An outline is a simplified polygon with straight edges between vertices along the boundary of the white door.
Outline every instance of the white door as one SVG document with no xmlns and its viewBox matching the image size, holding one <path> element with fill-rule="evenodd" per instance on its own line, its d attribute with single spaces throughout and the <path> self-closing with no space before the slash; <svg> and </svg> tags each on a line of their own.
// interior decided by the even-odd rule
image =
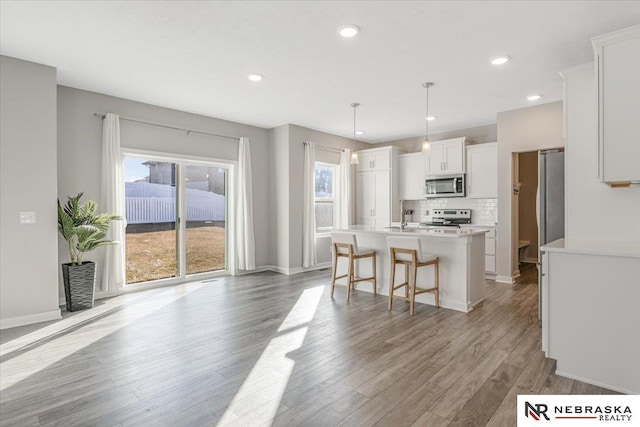
<svg viewBox="0 0 640 427">
<path fill-rule="evenodd" d="M 433 175 L 443 174 L 447 173 L 444 167 L 445 159 L 445 154 L 444 145 L 440 143 L 431 143 L 431 147 L 429 155 L 429 173 Z"/>
<path fill-rule="evenodd" d="M 373 153 L 366 153 L 358 152 L 358 159 L 359 163 L 356 166 L 356 171 L 359 172 L 369 171 L 372 170 L 375 162 L 375 158 Z"/>
<path fill-rule="evenodd" d="M 356 178 L 356 212 L 357 224 L 368 225 L 372 220 L 375 201 L 375 187 L 374 174 L 369 172 L 364 172 L 362 173 L 357 173 Z"/>
<path fill-rule="evenodd" d="M 421 199 L 423 195 L 423 189 L 425 182 L 425 168 L 426 160 L 424 154 L 420 153 L 412 153 L 399 156 L 399 169 L 398 173 L 399 181 L 399 198 L 402 200 L 414 200 Z"/>
<path fill-rule="evenodd" d="M 444 162 L 445 170 L 447 174 L 453 174 L 464 173 L 464 142 L 458 141 L 453 142 L 444 144 Z"/>
<path fill-rule="evenodd" d="M 390 226 L 390 215 L 391 205 L 390 192 L 390 172 L 387 170 L 383 171 L 378 171 L 373 173 L 375 184 L 374 207 L 375 226 Z"/>
<path fill-rule="evenodd" d="M 497 176 L 497 146 L 494 142 L 489 144 L 482 144 L 478 146 L 468 147 L 467 152 L 467 197 L 472 198 L 497 198 L 497 189 L 498 185 Z"/>
</svg>

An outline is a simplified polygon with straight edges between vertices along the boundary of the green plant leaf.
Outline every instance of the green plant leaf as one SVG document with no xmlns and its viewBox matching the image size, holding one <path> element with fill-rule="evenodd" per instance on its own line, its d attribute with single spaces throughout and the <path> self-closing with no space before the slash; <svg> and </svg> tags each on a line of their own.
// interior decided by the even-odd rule
<svg viewBox="0 0 640 427">
<path fill-rule="evenodd" d="M 119 216 L 105 213 L 96 215 L 97 205 L 95 201 L 90 200 L 83 204 L 79 204 L 83 193 L 80 193 L 73 197 L 69 196 L 66 204 L 63 207 L 58 199 L 58 230 L 63 237 L 68 243 L 71 261 L 77 260 L 81 262 L 82 253 L 93 250 L 101 246 L 117 244 L 117 241 L 106 240 L 106 235 L 109 230 L 111 221 L 124 219 Z"/>
</svg>

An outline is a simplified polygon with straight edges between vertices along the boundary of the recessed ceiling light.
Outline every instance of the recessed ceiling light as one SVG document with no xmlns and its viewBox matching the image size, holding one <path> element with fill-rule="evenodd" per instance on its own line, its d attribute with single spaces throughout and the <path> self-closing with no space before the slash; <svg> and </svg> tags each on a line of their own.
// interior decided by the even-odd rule
<svg viewBox="0 0 640 427">
<path fill-rule="evenodd" d="M 496 57 L 491 60 L 491 64 L 496 65 L 502 65 L 506 63 L 510 60 L 510 56 L 506 55 L 501 56 L 497 57 Z"/>
<path fill-rule="evenodd" d="M 529 95 L 527 98 L 528 101 L 534 101 L 538 100 L 543 96 L 539 94 L 531 94 L 533 95 Z"/>
<path fill-rule="evenodd" d="M 248 75 L 249 80 L 256 82 L 260 81 L 265 77 L 261 74 L 257 73 L 253 73 Z"/>
<path fill-rule="evenodd" d="M 354 133 L 356 133 L 356 135 L 363 135 L 365 132 L 362 130 L 358 130 Z"/>
<path fill-rule="evenodd" d="M 436 118 L 436 116 L 428 116 L 426 119 L 426 120 L 431 121 L 435 120 Z"/>
<path fill-rule="evenodd" d="M 341 36 L 345 38 L 350 38 L 355 36 L 359 33 L 360 29 L 357 25 L 349 24 L 350 25 L 346 25 L 339 27 L 338 31 Z"/>
</svg>

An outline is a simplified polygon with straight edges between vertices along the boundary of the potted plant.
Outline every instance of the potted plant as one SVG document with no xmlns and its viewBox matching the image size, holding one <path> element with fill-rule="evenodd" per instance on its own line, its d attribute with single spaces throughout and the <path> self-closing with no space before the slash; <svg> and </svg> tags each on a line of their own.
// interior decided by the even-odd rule
<svg viewBox="0 0 640 427">
<path fill-rule="evenodd" d="M 108 214 L 100 214 L 96 215 L 97 205 L 95 201 L 89 201 L 80 205 L 80 199 L 84 193 L 80 193 L 74 197 L 68 197 L 67 203 L 63 206 L 58 202 L 58 229 L 63 238 L 67 241 L 71 262 L 62 264 L 62 268 L 67 311 L 75 311 L 93 307 L 96 270 L 96 266 L 94 262 L 82 260 L 84 253 L 106 245 L 118 244 L 119 242 L 107 240 L 106 236 L 112 220 L 122 220 L 119 216 Z"/>
</svg>

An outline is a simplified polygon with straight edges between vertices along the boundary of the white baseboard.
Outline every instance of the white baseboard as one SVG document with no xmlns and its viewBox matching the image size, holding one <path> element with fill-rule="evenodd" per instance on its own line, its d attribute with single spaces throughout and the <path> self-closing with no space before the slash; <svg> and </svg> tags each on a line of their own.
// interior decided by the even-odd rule
<svg viewBox="0 0 640 427">
<path fill-rule="evenodd" d="M 292 275 L 306 272 L 311 271 L 319 270 L 331 267 L 331 262 L 325 262 L 327 263 L 322 263 L 315 265 L 311 267 L 302 267 L 288 268 L 276 266 L 270 266 L 269 270 L 276 272 L 287 275 Z"/>
<path fill-rule="evenodd" d="M 266 265 L 264 266 L 257 267 L 253 270 L 240 270 L 236 271 L 233 275 L 238 276 L 257 273 L 259 272 L 270 271 L 274 271 L 274 266 L 270 265 Z"/>
<path fill-rule="evenodd" d="M 517 277 L 508 276 L 496 275 L 495 280 L 497 282 L 501 283 L 514 284 L 515 282 L 515 278 Z"/>
<path fill-rule="evenodd" d="M 576 380 L 597 386 L 604 388 L 622 393 L 631 395 L 638 394 L 640 390 L 636 390 L 634 391 L 628 390 L 608 384 L 591 380 L 587 378 L 585 378 L 557 370 L 554 373 L 560 376 L 575 380 Z"/>
<path fill-rule="evenodd" d="M 453 301 L 449 301 L 441 298 L 440 301 L 440 307 L 454 310 L 467 313 L 473 310 L 477 305 L 481 303 L 484 299 L 479 301 L 474 304 L 467 304 Z"/>
<path fill-rule="evenodd" d="M 0 330 L 38 323 L 62 319 L 60 309 L 30 315 L 13 317 L 12 318 L 0 319 Z"/>
</svg>

